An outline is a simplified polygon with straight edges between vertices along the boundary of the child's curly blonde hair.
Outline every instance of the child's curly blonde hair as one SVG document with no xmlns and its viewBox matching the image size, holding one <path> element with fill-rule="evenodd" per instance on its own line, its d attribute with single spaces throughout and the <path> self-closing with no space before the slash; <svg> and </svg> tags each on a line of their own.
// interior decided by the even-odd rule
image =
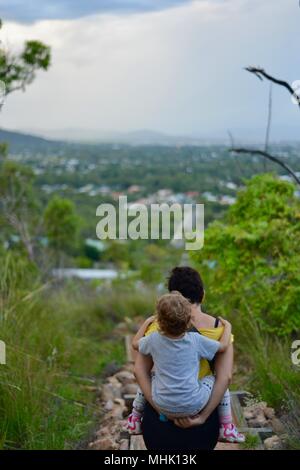
<svg viewBox="0 0 300 470">
<path fill-rule="evenodd" d="M 164 334 L 174 336 L 179 336 L 186 332 L 191 326 L 191 303 L 177 291 L 172 291 L 172 292 L 164 295 L 159 298 L 157 302 L 156 309 L 157 319 L 160 331 Z"/>
</svg>

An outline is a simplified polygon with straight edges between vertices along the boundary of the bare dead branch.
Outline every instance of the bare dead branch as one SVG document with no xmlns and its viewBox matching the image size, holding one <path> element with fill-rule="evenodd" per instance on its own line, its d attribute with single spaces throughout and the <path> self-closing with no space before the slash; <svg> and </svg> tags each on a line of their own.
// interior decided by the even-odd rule
<svg viewBox="0 0 300 470">
<path fill-rule="evenodd" d="M 273 96 L 272 95 L 272 82 L 270 85 L 269 95 L 268 108 L 268 114 L 266 131 L 265 142 L 265 146 L 264 151 L 267 152 L 268 152 L 270 136 L 271 127 L 272 115 Z"/>
<path fill-rule="evenodd" d="M 268 74 L 263 68 L 250 66 L 245 68 L 245 70 L 253 74 L 258 77 L 261 81 L 265 78 L 273 83 L 274 83 L 287 89 L 287 90 L 298 103 L 299 107 L 300 107 L 300 98 L 295 92 L 295 91 L 290 84 L 286 81 L 279 79 L 276 78 Z"/>
<path fill-rule="evenodd" d="M 289 173 L 299 186 L 300 186 L 300 180 L 293 170 L 291 169 L 289 165 L 288 165 L 279 158 L 272 155 L 267 152 L 256 149 L 238 148 L 231 148 L 230 151 L 237 154 L 241 154 L 258 155 L 271 161 L 279 165 L 283 168 Z"/>
<path fill-rule="evenodd" d="M 269 92 L 268 109 L 267 123 L 266 130 L 265 141 L 264 152 L 268 152 L 269 147 L 270 133 L 271 129 L 272 113 L 272 94 L 273 84 L 271 81 L 270 86 Z M 267 159 L 263 159 L 263 163 L 264 171 L 265 173 L 267 170 Z"/>
</svg>

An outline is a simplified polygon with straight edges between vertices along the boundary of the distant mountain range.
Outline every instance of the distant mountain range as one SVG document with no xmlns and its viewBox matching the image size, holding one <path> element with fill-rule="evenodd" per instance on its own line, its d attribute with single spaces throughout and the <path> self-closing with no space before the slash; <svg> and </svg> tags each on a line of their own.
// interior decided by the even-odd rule
<svg viewBox="0 0 300 470">
<path fill-rule="evenodd" d="M 0 129 L 0 142 L 5 142 L 9 145 L 9 149 L 13 152 L 17 152 L 27 150 L 43 151 L 56 149 L 62 146 L 63 144 L 62 142 L 46 139 L 42 137 L 36 136 L 15 131 L 11 131 Z"/>
<path fill-rule="evenodd" d="M 52 151 L 60 149 L 66 145 L 93 144 L 123 144 L 135 146 L 144 145 L 163 145 L 167 146 L 200 145 L 229 145 L 229 137 L 225 136 L 222 138 L 205 138 L 189 136 L 176 136 L 150 130 L 139 130 L 125 133 L 93 130 L 77 129 L 72 129 L 52 130 L 48 131 L 42 130 L 30 130 L 23 132 L 0 129 L 0 142 L 8 142 L 11 152 L 17 152 L 26 150 L 37 151 Z M 253 144 L 259 142 L 249 130 L 246 137 L 243 130 L 238 130 L 233 133 L 237 144 Z M 295 142 L 295 139 L 290 140 Z"/>
<path fill-rule="evenodd" d="M 54 131 L 45 131 L 39 130 L 22 132 L 0 129 L 0 142 L 4 141 L 9 144 L 11 151 L 15 152 L 28 149 L 41 150 L 52 149 L 69 144 L 114 144 L 122 144 L 135 146 L 144 145 L 163 145 L 167 146 L 190 145 L 197 145 L 222 144 L 225 140 L 209 139 L 203 139 L 186 136 L 172 136 L 158 132 L 149 130 L 139 130 L 127 133 L 115 132 L 103 132 L 90 130 L 69 129 Z"/>
<path fill-rule="evenodd" d="M 29 133 L 38 135 L 48 139 L 62 140 L 70 142 L 89 143 L 108 143 L 117 144 L 140 145 L 196 145 L 215 142 L 222 143 L 225 139 L 208 139 L 190 136 L 180 135 L 171 135 L 156 131 L 145 129 L 128 132 L 105 131 L 94 129 L 68 128 L 70 129 L 46 130 L 41 130 L 37 129 L 33 130 L 29 130 Z"/>
</svg>

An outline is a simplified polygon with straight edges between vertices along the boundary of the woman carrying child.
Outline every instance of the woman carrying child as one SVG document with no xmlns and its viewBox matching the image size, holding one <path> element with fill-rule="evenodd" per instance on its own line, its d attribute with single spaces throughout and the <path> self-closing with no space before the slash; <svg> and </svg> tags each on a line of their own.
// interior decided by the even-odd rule
<svg viewBox="0 0 300 470">
<path fill-rule="evenodd" d="M 215 382 L 215 378 L 211 371 L 209 361 L 213 360 L 216 353 L 224 353 L 228 348 L 232 348 L 231 325 L 224 320 L 218 318 L 219 326 L 214 318 L 202 312 L 200 303 L 195 302 L 196 295 L 201 302 L 204 294 L 202 281 L 198 273 L 191 268 L 175 268 L 169 280 L 169 291 L 174 286 L 178 287 L 178 280 L 181 293 L 175 292 L 162 297 L 157 304 L 157 315 L 146 320 L 133 341 L 133 346 L 146 356 L 152 358 L 155 372 L 152 378 L 151 397 L 147 397 L 150 402 L 160 414 L 162 419 L 167 418 L 175 421 L 177 425 L 183 428 L 204 423 L 209 415 L 216 405 L 216 397 L 211 397 Z M 218 408 L 220 424 L 220 439 L 229 442 L 244 442 L 244 436 L 238 432 L 232 421 L 229 391 L 227 389 Z M 139 432 L 145 404 L 143 393 L 139 392 L 134 402 L 134 407 L 128 421 L 128 428 L 135 433 Z M 211 325 L 213 319 L 215 325 Z"/>
</svg>

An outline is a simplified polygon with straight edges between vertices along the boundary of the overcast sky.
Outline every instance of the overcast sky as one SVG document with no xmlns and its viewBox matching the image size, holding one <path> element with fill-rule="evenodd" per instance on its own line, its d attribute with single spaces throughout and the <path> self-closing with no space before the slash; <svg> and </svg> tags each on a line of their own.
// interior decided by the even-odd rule
<svg viewBox="0 0 300 470">
<path fill-rule="evenodd" d="M 173 134 L 212 136 L 226 136 L 227 129 L 233 130 L 236 135 L 263 137 L 266 123 L 269 86 L 243 70 L 246 65 L 260 65 L 274 75 L 292 82 L 300 79 L 299 41 L 300 37 L 300 10 L 298 0 L 98 0 L 0 0 L 0 14 L 5 24 L 0 36 L 7 47 L 19 49 L 25 39 L 39 39 L 52 46 L 52 66 L 48 72 L 40 72 L 36 80 L 24 93 L 18 92 L 8 98 L 1 114 L 1 127 L 23 130 L 45 130 L 83 129 L 123 131 L 150 129 Z M 273 138 L 300 137 L 300 111 L 283 88 L 274 87 Z"/>
</svg>

